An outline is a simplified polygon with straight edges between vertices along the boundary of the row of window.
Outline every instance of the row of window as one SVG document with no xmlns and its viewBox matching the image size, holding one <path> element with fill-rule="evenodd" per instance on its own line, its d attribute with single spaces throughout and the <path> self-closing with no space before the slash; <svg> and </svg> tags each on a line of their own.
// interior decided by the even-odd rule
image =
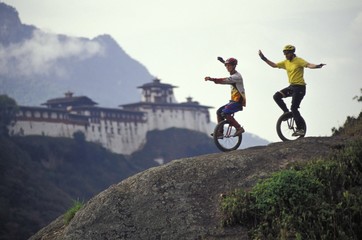
<svg viewBox="0 0 362 240">
<path fill-rule="evenodd" d="M 106 133 L 115 134 L 114 128 L 112 127 L 105 126 L 104 129 L 104 130 Z M 91 131 L 94 132 L 96 131 L 100 133 L 102 132 L 102 130 L 101 126 L 97 126 L 93 125 L 91 127 Z M 136 134 L 137 132 L 137 127 L 136 125 L 133 129 L 132 127 L 128 128 L 127 127 L 123 130 L 126 132 L 130 131 L 131 132 L 135 131 Z M 117 128 L 117 134 L 120 135 L 122 134 L 122 132 L 121 128 Z M 85 128 L 86 132 L 88 130 L 88 126 L 86 126 Z"/>
<path fill-rule="evenodd" d="M 58 112 L 43 112 L 25 111 L 20 111 L 18 114 L 19 117 L 33 118 L 37 118 L 54 119 L 62 119 L 60 120 L 66 119 L 66 114 Z"/>
<path fill-rule="evenodd" d="M 21 111 L 18 113 L 18 117 L 42 119 L 66 120 L 69 119 L 69 115 L 65 113 L 59 112 L 36 111 L 32 111 L 26 110 L 28 111 Z M 105 113 L 104 116 L 106 124 L 112 121 L 109 119 L 123 121 L 128 121 L 133 122 L 142 121 L 142 116 L 138 115 L 126 115 L 118 113 Z M 92 112 L 92 117 L 88 118 L 91 123 L 100 123 L 101 119 L 99 118 L 99 114 L 93 114 Z M 78 120 L 82 121 L 86 120 L 86 116 L 82 115 L 79 116 L 79 118 L 75 115 L 71 115 L 71 119 L 74 120 Z"/>
</svg>

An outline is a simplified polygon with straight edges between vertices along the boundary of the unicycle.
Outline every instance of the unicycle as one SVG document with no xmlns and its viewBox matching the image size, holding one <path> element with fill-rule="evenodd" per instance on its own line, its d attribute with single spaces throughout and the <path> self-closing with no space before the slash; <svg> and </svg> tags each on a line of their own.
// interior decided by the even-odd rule
<svg viewBox="0 0 362 240">
<path fill-rule="evenodd" d="M 236 129 L 234 126 L 230 125 L 228 121 L 227 120 L 223 120 L 217 124 L 214 130 L 213 135 L 214 142 L 218 149 L 224 152 L 235 150 L 239 147 L 242 141 L 242 134 L 235 136 L 234 135 L 236 131 Z"/>
<path fill-rule="evenodd" d="M 292 112 L 287 112 L 280 116 L 277 122 L 276 127 L 277 133 L 281 140 L 284 141 L 289 141 L 304 137 L 304 135 L 300 136 L 294 136 L 295 133 L 297 129 L 296 125 Z M 303 118 L 302 117 L 303 129 L 306 134 L 307 128 L 306 124 L 305 122 Z"/>
</svg>

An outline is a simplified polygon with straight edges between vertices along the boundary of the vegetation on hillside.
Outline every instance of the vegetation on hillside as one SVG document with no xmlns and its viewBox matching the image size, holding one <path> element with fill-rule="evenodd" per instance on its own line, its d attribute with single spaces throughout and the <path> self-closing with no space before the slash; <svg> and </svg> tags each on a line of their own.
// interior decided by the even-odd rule
<svg viewBox="0 0 362 240">
<path fill-rule="evenodd" d="M 161 158 L 166 162 L 175 159 L 208 153 L 216 149 L 209 137 L 204 134 L 191 131 L 176 129 L 170 129 L 163 131 L 154 131 L 149 133 L 144 148 L 131 156 L 125 156 L 112 153 L 101 146 L 97 144 L 86 142 L 84 134 L 80 132 L 75 132 L 72 139 L 40 136 L 10 137 L 0 136 L 0 222 L 6 224 L 0 224 L 0 240 L 15 240 L 26 239 L 60 215 L 67 212 L 70 221 L 71 217 L 76 211 L 76 207 L 71 205 L 75 199 L 86 202 L 92 197 L 111 185 L 148 168 L 160 165 L 154 159 Z"/>
<path fill-rule="evenodd" d="M 344 126 L 334 132 L 334 135 L 351 136 L 357 136 L 354 140 L 347 143 L 334 155 L 320 159 L 316 159 L 307 163 L 294 165 L 289 168 L 275 173 L 270 177 L 259 182 L 252 188 L 248 190 L 236 190 L 222 198 L 221 209 L 223 213 L 223 225 L 227 227 L 239 224 L 246 226 L 252 239 L 337 239 L 344 240 L 349 239 L 354 240 L 359 239 L 362 233 L 362 114 L 357 118 L 348 117 Z"/>
<path fill-rule="evenodd" d="M 84 203 L 78 200 L 76 200 L 75 202 L 74 200 L 72 207 L 69 209 L 67 211 L 64 215 L 64 220 L 66 225 L 68 225 L 75 215 L 76 213 L 77 212 L 83 207 Z"/>
<path fill-rule="evenodd" d="M 342 127 L 332 129 L 332 136 L 361 136 L 362 134 L 362 111 L 357 118 L 349 116 Z"/>
<path fill-rule="evenodd" d="M 337 136 L 341 135 L 348 136 L 362 136 L 362 113 L 361 111 L 359 115 L 357 118 L 349 116 L 348 115 L 347 119 L 342 127 L 336 128 L 332 128 L 332 132 L 333 136 Z M 362 95 L 360 96 L 356 96 L 352 99 L 356 99 L 358 102 L 362 102 Z M 362 88 L 360 91 L 361 91 L 362 94 Z"/>
<path fill-rule="evenodd" d="M 14 122 L 15 116 L 18 109 L 18 106 L 15 100 L 11 98 L 6 95 L 0 95 L 0 136 L 8 136 L 8 131 L 7 126 L 13 122 Z"/>
<path fill-rule="evenodd" d="M 26 239 L 63 213 L 71 206 L 75 198 L 85 202 L 91 197 L 110 186 L 138 172 L 140 168 L 123 156 L 111 153 L 99 145 L 85 142 L 80 134 L 75 134 L 75 139 L 61 138 L 55 138 L 40 136 L 16 137 L 0 137 L 0 223 L 0 240 L 15 240 Z"/>
<path fill-rule="evenodd" d="M 358 96 L 356 96 L 352 99 L 356 99 L 358 102 L 362 102 L 362 95 Z M 360 90 L 362 94 L 362 87 Z"/>
</svg>

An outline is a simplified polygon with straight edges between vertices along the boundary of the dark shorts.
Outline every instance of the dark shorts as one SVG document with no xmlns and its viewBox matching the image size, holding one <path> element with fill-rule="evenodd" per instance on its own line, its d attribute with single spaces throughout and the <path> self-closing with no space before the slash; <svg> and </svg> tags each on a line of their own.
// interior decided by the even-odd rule
<svg viewBox="0 0 362 240">
<path fill-rule="evenodd" d="M 219 108 L 217 112 L 219 114 L 226 114 L 226 115 L 235 113 L 236 112 L 243 110 L 243 107 L 241 103 L 239 102 L 230 101 L 229 103 Z"/>
<path fill-rule="evenodd" d="M 294 97 L 303 98 L 306 92 L 306 86 L 304 85 L 291 85 L 279 91 L 281 94 L 282 92 L 283 97 Z"/>
</svg>

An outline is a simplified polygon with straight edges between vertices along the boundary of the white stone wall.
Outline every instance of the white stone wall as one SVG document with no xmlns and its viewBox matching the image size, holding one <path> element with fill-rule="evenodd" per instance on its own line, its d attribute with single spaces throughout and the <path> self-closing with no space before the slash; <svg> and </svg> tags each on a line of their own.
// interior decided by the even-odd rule
<svg viewBox="0 0 362 240">
<path fill-rule="evenodd" d="M 67 124 L 59 122 L 36 121 L 18 120 L 14 126 L 9 129 L 11 135 L 18 135 L 22 136 L 29 135 L 41 135 L 45 136 L 64 137 L 70 138 L 73 137 L 73 133 L 77 131 L 84 131 L 84 126 L 75 124 Z"/>
<path fill-rule="evenodd" d="M 147 123 L 127 122 L 122 122 L 105 120 L 101 120 L 100 124 L 91 124 L 87 129 L 86 133 L 85 133 L 87 141 L 95 142 L 99 142 L 106 148 L 116 153 L 128 155 L 139 149 L 145 142 L 146 135 L 147 131 Z"/>
<path fill-rule="evenodd" d="M 169 109 L 165 108 L 146 108 L 146 107 L 141 110 L 147 112 L 148 120 L 148 130 L 162 130 L 174 127 L 179 128 L 183 128 L 197 131 L 202 132 L 208 134 L 210 133 L 211 125 L 209 118 L 208 113 L 204 113 L 197 110 L 179 108 L 181 109 L 173 108 Z"/>
<path fill-rule="evenodd" d="M 35 121 L 24 121 L 20 120 L 13 126 L 9 128 L 10 134 L 23 136 L 34 135 L 38 135 L 56 137 L 60 137 L 73 138 L 73 134 L 78 131 L 83 132 L 87 141 L 92 142 L 99 143 L 106 148 L 116 153 L 128 155 L 139 149 L 144 144 L 147 131 L 147 124 L 143 123 L 125 122 L 118 122 L 104 121 L 102 120 L 100 124 L 90 124 L 90 126 L 57 122 Z"/>
</svg>

